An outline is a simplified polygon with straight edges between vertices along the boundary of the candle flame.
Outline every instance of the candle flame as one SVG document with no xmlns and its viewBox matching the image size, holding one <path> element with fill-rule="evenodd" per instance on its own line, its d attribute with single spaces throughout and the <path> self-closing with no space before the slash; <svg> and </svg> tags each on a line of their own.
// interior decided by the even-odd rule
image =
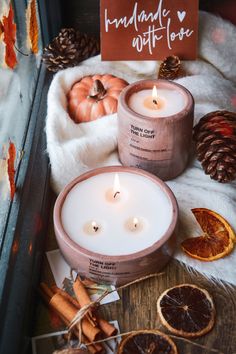
<svg viewBox="0 0 236 354">
<path fill-rule="evenodd" d="M 157 89 L 155 85 L 153 86 L 152 95 L 152 99 L 154 104 L 157 105 L 158 101 Z"/>
<path fill-rule="evenodd" d="M 91 224 L 93 229 L 96 233 L 98 231 L 98 227 L 96 222 L 94 221 L 93 220 Z"/>
<path fill-rule="evenodd" d="M 117 195 L 118 194 L 120 193 L 120 182 L 118 174 L 116 173 L 115 175 L 113 187 L 113 193 L 115 199 Z"/>
<path fill-rule="evenodd" d="M 139 223 L 138 218 L 134 217 L 133 220 L 133 224 L 135 228 L 138 226 L 138 221 Z"/>
</svg>

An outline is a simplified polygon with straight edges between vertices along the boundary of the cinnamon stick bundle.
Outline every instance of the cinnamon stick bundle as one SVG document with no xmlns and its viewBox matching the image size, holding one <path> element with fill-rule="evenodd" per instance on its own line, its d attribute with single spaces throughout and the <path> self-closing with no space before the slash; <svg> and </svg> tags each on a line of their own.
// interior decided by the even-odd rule
<svg viewBox="0 0 236 354">
<path fill-rule="evenodd" d="M 69 303 L 69 307 L 67 305 L 62 311 L 61 306 L 69 301 L 65 299 L 61 304 L 61 299 L 59 299 L 60 306 L 58 301 L 52 298 L 56 295 L 45 283 L 40 283 L 40 293 L 47 305 L 54 309 L 54 310 L 58 315 L 67 327 L 70 323 L 72 318 L 68 319 L 73 315 L 74 317 L 78 310 L 75 306 Z M 91 327 L 94 329 L 94 327 L 90 325 L 90 326 L 86 324 L 86 319 L 83 319 L 81 324 L 82 328 L 82 332 L 84 333 L 84 331 L 87 333 L 88 337 L 82 334 L 82 340 L 85 345 L 90 342 L 98 339 L 100 334 L 100 330 L 96 327 L 96 332 L 92 331 L 91 335 L 89 335 Z M 94 345 L 89 345 L 87 348 L 91 354 L 101 354 L 105 351 L 101 344 L 96 344 Z M 79 339 L 79 332 L 78 328 L 73 328 L 73 332 Z M 58 295 L 63 298 L 61 294 Z M 85 326 L 83 323 L 85 320 Z M 66 293 L 68 296 L 70 295 Z M 68 311 L 69 308 L 69 312 Z"/>
<path fill-rule="evenodd" d="M 78 311 L 78 310 L 74 305 L 64 298 L 61 294 L 57 293 L 55 294 L 54 294 L 49 303 L 50 306 L 58 312 L 60 312 L 64 318 L 70 322 L 71 322 L 74 318 Z M 92 342 L 99 339 L 101 332 L 99 328 L 95 327 L 92 326 L 89 321 L 85 318 L 83 318 L 81 322 L 82 331 L 87 338 Z M 76 326 L 78 330 L 80 330 L 79 325 L 75 325 L 75 328 Z"/>
<path fill-rule="evenodd" d="M 88 293 L 84 285 L 79 277 L 77 277 L 73 285 L 73 289 L 76 297 L 81 307 L 82 307 L 90 303 L 91 303 L 91 301 Z M 104 333 L 106 337 L 109 337 L 116 334 L 117 333 L 117 329 L 111 324 L 105 320 L 94 316 L 93 315 L 92 319 L 97 321 L 99 326 Z"/>
<path fill-rule="evenodd" d="M 78 276 L 73 286 L 76 297 L 76 300 L 65 291 L 59 288 L 55 285 L 50 288 L 44 283 L 40 283 L 40 292 L 43 298 L 48 305 L 57 313 L 64 323 L 68 326 L 74 318 L 80 308 L 91 303 L 89 295 L 84 285 Z M 107 337 L 113 336 L 117 333 L 117 329 L 111 324 L 107 321 L 95 315 L 92 317 L 87 314 L 86 313 L 86 317 L 83 318 L 81 322 L 82 332 L 83 333 L 82 338 L 83 343 L 87 343 L 95 341 L 100 338 L 102 333 Z M 99 354 L 103 353 L 104 349 L 100 344 L 96 344 L 92 345 L 89 345 L 88 348 L 91 354 Z M 79 324 L 73 327 L 73 332 L 79 339 L 79 331 L 80 329 Z"/>
<path fill-rule="evenodd" d="M 89 353 L 94 354 L 103 354 L 104 350 L 103 346 L 99 344 L 88 345 L 89 341 L 82 333 L 82 335 L 81 339 L 84 344 L 86 344 L 88 349 Z M 66 326 L 69 326 L 69 321 L 66 320 L 61 314 L 57 313 Z M 79 333 L 77 329 L 75 328 L 73 328 L 73 333 L 79 340 Z"/>
<path fill-rule="evenodd" d="M 58 293 L 65 297 L 69 302 L 70 302 L 79 310 L 81 307 L 77 300 L 75 299 L 71 296 L 65 291 L 59 288 L 55 285 L 51 287 L 53 293 Z M 96 324 L 95 320 L 88 315 L 86 315 L 87 320 L 91 323 L 91 325 L 95 327 L 96 325 Z"/>
</svg>

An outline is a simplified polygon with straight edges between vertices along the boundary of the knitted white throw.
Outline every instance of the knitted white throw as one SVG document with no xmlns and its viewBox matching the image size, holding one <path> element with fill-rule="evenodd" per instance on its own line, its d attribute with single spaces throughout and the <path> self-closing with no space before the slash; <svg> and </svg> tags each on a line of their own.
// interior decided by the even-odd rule
<svg viewBox="0 0 236 354">
<path fill-rule="evenodd" d="M 57 194 L 70 181 L 84 172 L 97 167 L 120 164 L 117 153 L 117 118 L 116 114 L 88 123 L 75 124 L 68 115 L 66 94 L 74 83 L 84 76 L 97 73 L 110 73 L 126 79 L 129 83 L 145 78 L 156 78 L 158 68 L 160 63 L 155 61 L 137 62 L 101 62 L 100 56 L 87 60 L 77 67 L 62 71 L 55 75 L 48 93 L 48 111 L 46 127 L 48 153 L 50 158 L 52 174 L 52 185 Z M 177 80 L 177 82 L 189 89 L 195 98 L 195 125 L 204 114 L 220 109 L 236 111 L 236 27 L 230 23 L 216 16 L 202 12 L 200 16 L 199 45 L 199 58 L 195 61 L 182 62 L 187 75 Z M 235 183 L 221 184 L 210 179 L 203 171 L 199 163 L 194 157 L 188 167 L 182 175 L 167 183 L 177 198 L 180 210 L 180 228 L 178 234 L 178 243 L 187 237 L 199 235 L 200 230 L 191 212 L 191 208 L 205 207 L 213 210 L 225 217 L 236 231 L 236 196 Z M 236 284 L 236 248 L 228 257 L 209 263 L 192 259 L 184 254 L 178 246 L 174 257 L 208 276 Z"/>
</svg>

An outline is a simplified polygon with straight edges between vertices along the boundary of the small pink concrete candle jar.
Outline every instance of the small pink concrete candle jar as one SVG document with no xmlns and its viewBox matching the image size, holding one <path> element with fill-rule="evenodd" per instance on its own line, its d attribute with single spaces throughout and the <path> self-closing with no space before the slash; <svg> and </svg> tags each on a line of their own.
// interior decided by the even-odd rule
<svg viewBox="0 0 236 354">
<path fill-rule="evenodd" d="M 163 180 L 167 180 L 172 179 L 181 174 L 187 165 L 190 149 L 192 136 L 194 105 L 194 101 L 192 95 L 187 89 L 180 85 L 166 80 L 144 80 L 132 84 L 126 87 L 122 92 L 119 98 L 118 109 L 118 147 L 120 160 L 124 166 L 132 166 L 144 169 L 158 176 Z"/>
<path fill-rule="evenodd" d="M 114 166 L 96 169 L 82 175 L 67 185 L 58 197 L 54 209 L 54 227 L 57 240 L 61 251 L 70 266 L 80 274 L 102 283 L 123 284 L 148 274 L 159 272 L 171 257 L 175 247 L 175 232 L 178 215 L 178 209 L 176 199 L 167 185 L 155 176 L 139 169 L 119 166 Z"/>
</svg>

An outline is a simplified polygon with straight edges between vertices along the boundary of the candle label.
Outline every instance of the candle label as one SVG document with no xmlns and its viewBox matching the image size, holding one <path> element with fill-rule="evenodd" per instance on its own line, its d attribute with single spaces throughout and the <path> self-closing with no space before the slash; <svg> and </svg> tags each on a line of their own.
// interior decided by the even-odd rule
<svg viewBox="0 0 236 354">
<path fill-rule="evenodd" d="M 155 131 L 153 129 L 141 128 L 137 126 L 131 124 L 130 129 L 131 134 L 135 136 L 143 137 L 149 139 L 154 139 L 156 134 L 155 135 Z M 134 141 L 136 141 L 135 138 Z"/>
<path fill-rule="evenodd" d="M 117 273 L 117 263 L 113 262 L 98 260 L 91 258 L 89 260 L 89 267 L 88 269 L 90 278 L 101 282 L 107 281 L 109 282 L 116 277 L 117 274 L 121 275 L 125 277 L 130 275 L 130 274 L 129 270 L 128 272 Z"/>
<path fill-rule="evenodd" d="M 172 240 L 173 233 L 171 237 L 161 248 L 157 248 L 154 252 L 149 253 L 148 255 L 142 256 L 136 260 L 128 259 L 124 262 L 119 262 L 119 260 L 114 262 L 110 261 L 106 261 L 101 258 L 87 258 L 86 261 L 85 271 L 84 274 L 89 278 L 97 282 L 103 283 L 104 282 L 113 283 L 118 280 L 124 284 L 125 284 L 134 279 L 137 279 L 147 274 L 151 274 L 159 271 L 162 266 L 168 261 L 170 257 L 173 252 L 175 245 L 175 241 Z M 80 268 L 80 274 L 81 272 L 81 266 Z"/>
<path fill-rule="evenodd" d="M 150 128 L 146 125 L 141 126 L 139 125 L 130 124 L 129 145 L 129 155 L 137 159 L 139 161 L 133 160 L 137 162 L 132 164 L 134 166 L 143 168 L 143 162 L 145 166 L 147 161 L 162 161 L 169 160 L 172 155 L 173 148 L 172 144 L 173 140 L 169 139 L 164 139 L 162 138 L 169 135 L 164 133 L 167 127 L 164 123 L 162 128 L 156 129 L 154 127 L 154 123 Z"/>
<path fill-rule="evenodd" d="M 103 60 L 162 60 L 169 55 L 177 55 L 182 59 L 196 59 L 197 55 L 198 12 L 198 0 L 193 0 L 189 1 L 183 0 L 128 0 L 121 0 L 117 1 L 111 0 L 100 0 L 101 42 L 101 54 Z"/>
<path fill-rule="evenodd" d="M 89 260 L 88 275 L 90 279 L 101 282 L 114 282 L 118 278 L 127 279 L 127 281 L 123 281 L 126 283 L 130 281 L 130 277 L 134 277 L 138 278 L 143 275 L 144 270 L 148 273 L 145 267 L 156 267 L 155 263 L 158 261 L 153 261 L 152 257 L 147 256 L 141 260 L 135 261 L 133 266 L 133 268 L 131 264 L 129 267 L 127 263 L 124 267 L 119 267 L 119 262 L 112 262 L 106 261 L 90 258 Z"/>
</svg>

